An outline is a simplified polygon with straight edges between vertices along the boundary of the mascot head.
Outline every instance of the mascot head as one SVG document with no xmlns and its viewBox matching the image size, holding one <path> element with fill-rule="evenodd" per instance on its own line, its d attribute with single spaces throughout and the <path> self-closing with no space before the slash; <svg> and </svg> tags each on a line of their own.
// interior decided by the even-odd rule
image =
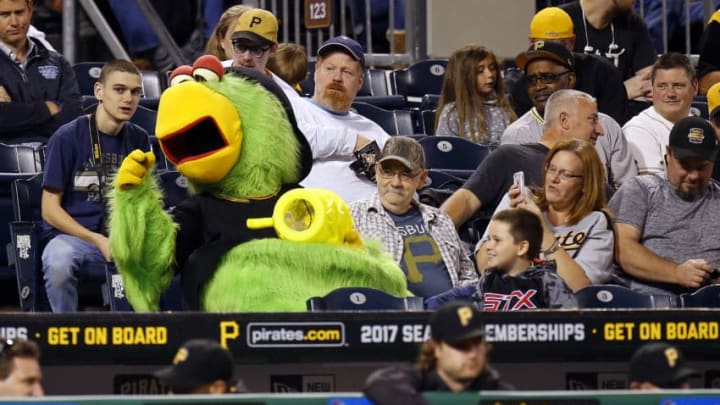
<svg viewBox="0 0 720 405">
<path fill-rule="evenodd" d="M 193 66 L 180 66 L 170 76 L 170 87 L 163 93 L 158 111 L 156 135 L 164 154 L 188 180 L 194 192 L 208 192 L 232 198 L 259 198 L 276 193 L 282 184 L 296 184 L 307 175 L 312 165 L 312 155 L 307 141 L 298 128 L 289 101 L 272 79 L 252 69 L 232 68 L 226 75 L 219 60 L 213 56 L 207 55 L 198 59 Z M 248 135 L 248 128 L 252 128 L 252 134 Z"/>
</svg>

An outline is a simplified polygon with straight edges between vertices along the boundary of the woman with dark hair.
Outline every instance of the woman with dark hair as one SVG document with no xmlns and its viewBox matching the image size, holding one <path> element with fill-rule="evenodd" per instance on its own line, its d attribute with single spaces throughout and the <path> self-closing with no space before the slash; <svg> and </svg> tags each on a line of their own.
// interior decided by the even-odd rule
<svg viewBox="0 0 720 405">
<path fill-rule="evenodd" d="M 499 145 L 501 136 L 506 127 L 517 118 L 506 95 L 497 60 L 492 51 L 481 45 L 467 45 L 453 52 L 449 60 L 436 113 L 435 134 L 461 137 L 483 145 Z"/>
</svg>

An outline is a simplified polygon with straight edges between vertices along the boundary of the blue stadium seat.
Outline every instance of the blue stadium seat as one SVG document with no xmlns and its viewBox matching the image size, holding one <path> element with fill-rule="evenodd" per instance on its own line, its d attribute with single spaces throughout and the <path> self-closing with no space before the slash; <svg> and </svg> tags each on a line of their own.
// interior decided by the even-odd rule
<svg viewBox="0 0 720 405">
<path fill-rule="evenodd" d="M 435 109 L 425 110 L 420 109 L 420 111 L 423 128 L 423 132 L 428 135 L 435 135 L 435 119 L 436 111 Z"/>
<path fill-rule="evenodd" d="M 695 116 L 700 117 L 707 120 L 709 117 L 707 98 L 704 96 L 696 96 L 693 100 L 691 107 L 691 114 Z"/>
<path fill-rule="evenodd" d="M 363 288 L 345 287 L 336 289 L 332 291 L 323 297 L 312 297 L 306 302 L 308 311 L 345 310 L 390 310 L 423 311 L 423 297 L 399 297 L 393 296 L 382 291 L 370 288 Z"/>
<path fill-rule="evenodd" d="M 466 179 L 459 177 L 445 171 L 437 169 L 428 169 L 428 176 L 425 183 L 425 187 L 439 188 L 455 190 L 464 184 Z"/>
<path fill-rule="evenodd" d="M 393 94 L 404 95 L 410 104 L 420 104 L 424 95 L 431 94 L 439 95 L 441 92 L 445 71 L 448 61 L 444 59 L 429 59 L 427 60 L 419 61 L 402 70 L 397 70 L 390 73 L 390 81 L 392 85 Z"/>
<path fill-rule="evenodd" d="M 412 113 L 408 110 L 387 110 L 370 104 L 359 102 L 354 102 L 351 107 L 360 114 L 370 119 L 380 125 L 389 135 L 406 135 L 415 133 L 413 125 Z"/>
<path fill-rule="evenodd" d="M 149 135 L 155 135 L 155 130 L 157 118 L 157 111 L 148 108 L 141 105 L 139 105 L 135 113 L 131 118 L 130 121 L 141 127 L 147 131 Z"/>
<path fill-rule="evenodd" d="M 308 74 L 305 80 L 301 81 L 300 84 L 302 94 L 308 96 L 312 96 L 314 92 L 314 74 L 316 61 L 308 61 Z"/>
<path fill-rule="evenodd" d="M 482 161 L 491 151 L 489 147 L 472 142 L 462 138 L 451 136 L 427 136 L 419 141 L 423 148 L 426 158 L 426 168 L 431 169 L 440 169 L 444 171 L 452 170 L 456 170 L 456 176 L 466 178 L 473 172 Z"/>
<path fill-rule="evenodd" d="M 162 75 L 158 71 L 152 70 L 142 70 L 141 73 L 143 94 L 143 98 L 150 98 L 158 99 L 166 86 L 164 85 Z"/>
<path fill-rule="evenodd" d="M 385 69 L 377 69 L 369 68 L 365 70 L 363 85 L 358 92 L 357 96 L 386 96 L 391 95 L 389 83 L 389 77 L 390 71 Z"/>
<path fill-rule="evenodd" d="M 11 246 L 7 253 L 12 256 L 9 260 L 15 268 L 18 282 L 18 294 L 20 298 L 20 306 L 23 311 L 40 311 L 50 309 L 44 299 L 44 285 L 41 264 L 42 245 L 41 238 L 41 216 L 42 174 L 38 174 L 28 179 L 18 179 L 13 182 L 11 190 L 15 220 L 10 223 L 10 232 Z M 91 295 L 95 298 L 101 298 L 114 311 L 126 311 L 131 309 L 124 296 L 121 282 L 113 265 L 109 264 L 90 264 L 90 266 L 102 266 L 105 276 L 101 279 L 82 281 L 79 286 L 79 296 L 84 297 L 88 287 L 92 289 Z"/>
<path fill-rule="evenodd" d="M 187 179 L 177 171 L 173 170 L 169 170 L 158 174 L 158 181 L 163 191 L 164 203 L 166 210 L 171 210 L 188 197 Z"/>
<path fill-rule="evenodd" d="M 626 287 L 617 285 L 591 285 L 583 288 L 575 293 L 579 308 L 670 308 L 677 307 L 677 302 L 674 297 L 667 295 L 656 295 L 646 294 L 632 290 Z"/>
<path fill-rule="evenodd" d="M 709 285 L 701 288 L 692 293 L 681 294 L 679 298 L 681 307 L 689 307 L 720 308 L 720 287 L 719 283 L 714 285 Z"/>
<path fill-rule="evenodd" d="M 72 65 L 78 83 L 81 96 L 91 96 L 94 101 L 94 84 L 98 81 L 104 62 L 79 62 Z"/>
</svg>

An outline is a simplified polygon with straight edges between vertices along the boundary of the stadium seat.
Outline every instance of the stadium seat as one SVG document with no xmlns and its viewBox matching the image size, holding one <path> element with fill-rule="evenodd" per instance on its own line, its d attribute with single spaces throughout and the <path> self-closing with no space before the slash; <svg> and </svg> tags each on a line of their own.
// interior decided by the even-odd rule
<svg viewBox="0 0 720 405">
<path fill-rule="evenodd" d="M 420 112 L 421 116 L 421 120 L 423 127 L 423 132 L 428 135 L 435 135 L 435 119 L 436 111 L 435 109 L 427 110 L 422 110 L 422 108 Z"/>
<path fill-rule="evenodd" d="M 401 70 L 397 70 L 390 73 L 390 81 L 392 85 L 392 94 L 404 95 L 410 104 L 420 104 L 424 95 L 431 94 L 440 95 L 448 60 L 442 59 L 429 59 L 427 60 L 419 61 L 405 69 Z"/>
<path fill-rule="evenodd" d="M 143 98 L 150 98 L 158 99 L 165 87 L 163 83 L 162 77 L 158 71 L 152 70 L 142 70 L 141 73 L 143 94 Z"/>
<path fill-rule="evenodd" d="M 77 80 L 81 96 L 91 96 L 94 101 L 94 84 L 98 81 L 104 62 L 79 62 L 72 66 Z"/>
<path fill-rule="evenodd" d="M 188 197 L 187 181 L 185 177 L 181 175 L 178 171 L 173 170 L 169 170 L 158 174 L 158 178 L 160 186 L 163 190 L 163 194 L 165 207 L 166 210 L 171 210 Z"/>
<path fill-rule="evenodd" d="M 167 171 L 175 171 L 175 166 L 169 161 L 168 161 L 161 148 L 158 139 L 153 135 L 149 135 L 149 141 L 151 149 L 154 153 L 156 158 L 155 169 L 156 169 L 156 173 L 160 174 Z"/>
<path fill-rule="evenodd" d="M 398 297 L 390 295 L 382 291 L 370 288 L 362 288 L 346 287 L 335 289 L 323 297 L 312 297 L 306 302 L 308 311 L 345 310 L 390 310 L 423 311 L 423 297 Z"/>
<path fill-rule="evenodd" d="M 380 125 L 389 135 L 403 135 L 414 134 L 413 120 L 411 111 L 405 110 L 387 110 L 370 104 L 359 102 L 354 102 L 351 107 L 358 113 L 370 119 Z"/>
<path fill-rule="evenodd" d="M 308 61 L 308 74 L 306 78 L 302 81 L 300 83 L 301 90 L 302 94 L 308 96 L 312 96 L 314 92 L 314 74 L 316 61 Z"/>
<path fill-rule="evenodd" d="M 358 92 L 357 96 L 386 96 L 390 95 L 389 76 L 390 71 L 385 69 L 377 69 L 369 68 L 365 70 L 363 84 Z"/>
<path fill-rule="evenodd" d="M 678 307 L 674 297 L 667 295 L 654 295 L 641 293 L 620 285 L 593 285 L 582 288 L 575 293 L 579 308 L 665 308 Z"/>
<path fill-rule="evenodd" d="M 139 105 L 135 113 L 131 118 L 130 121 L 141 127 L 147 131 L 149 135 L 154 135 L 157 118 L 157 111 L 148 108 L 141 105 Z"/>
<path fill-rule="evenodd" d="M 42 174 L 38 174 L 28 179 L 16 179 L 12 184 L 11 190 L 15 220 L 10 223 L 10 234 L 11 246 L 7 253 L 12 257 L 8 260 L 16 268 L 20 306 L 23 311 L 34 311 L 50 310 L 44 297 L 44 285 L 41 264 L 42 247 L 41 236 L 41 216 Z M 112 311 L 132 310 L 130 306 L 125 299 L 122 286 L 122 280 L 118 277 L 114 265 L 92 264 L 88 266 L 102 266 L 105 276 L 101 279 L 81 281 L 78 287 L 80 297 L 86 296 L 85 292 L 90 287 L 91 295 L 95 298 L 102 297 L 104 303 L 108 305 Z M 100 286 L 100 294 L 97 293 Z"/>
<path fill-rule="evenodd" d="M 692 115 L 708 120 L 709 116 L 707 98 L 704 96 L 696 96 L 693 100 L 690 111 Z"/>
<path fill-rule="evenodd" d="M 489 147 L 472 142 L 462 138 L 451 136 L 428 136 L 418 141 L 422 146 L 425 153 L 426 161 L 426 168 L 431 169 L 440 169 L 444 171 L 455 170 L 455 176 L 464 178 L 468 177 L 491 151 Z"/>
<path fill-rule="evenodd" d="M 707 308 L 720 308 L 720 285 L 717 284 L 713 285 L 708 285 L 701 288 L 692 293 L 681 294 L 679 297 L 681 307 L 692 308 L 702 307 Z"/>
</svg>

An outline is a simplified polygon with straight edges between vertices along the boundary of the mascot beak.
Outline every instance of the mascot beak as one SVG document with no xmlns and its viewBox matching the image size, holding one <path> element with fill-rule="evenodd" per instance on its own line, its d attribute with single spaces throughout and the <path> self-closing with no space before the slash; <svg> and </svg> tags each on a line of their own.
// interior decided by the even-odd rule
<svg viewBox="0 0 720 405">
<path fill-rule="evenodd" d="M 230 100 L 198 82 L 189 81 L 168 88 L 161 96 L 156 127 L 156 136 L 165 155 L 177 168 L 179 172 L 191 180 L 203 183 L 214 183 L 225 177 L 236 163 L 240 154 L 243 136 L 240 116 Z"/>
</svg>

